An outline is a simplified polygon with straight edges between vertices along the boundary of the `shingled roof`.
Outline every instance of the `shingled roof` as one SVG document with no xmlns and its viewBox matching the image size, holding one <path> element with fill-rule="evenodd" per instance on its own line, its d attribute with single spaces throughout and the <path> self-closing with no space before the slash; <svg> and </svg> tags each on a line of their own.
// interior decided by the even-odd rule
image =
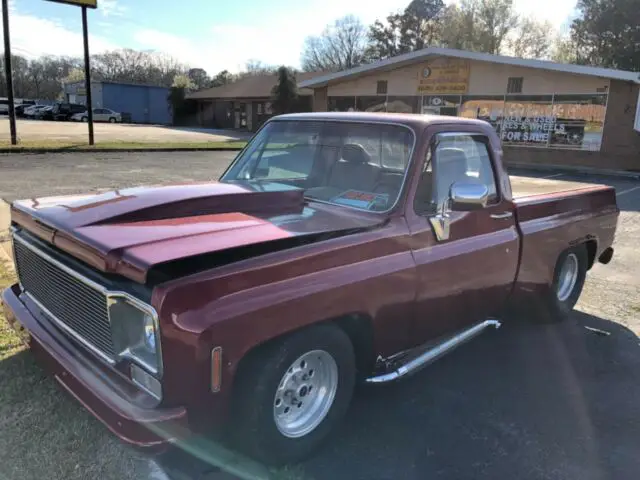
<svg viewBox="0 0 640 480">
<path fill-rule="evenodd" d="M 229 99 L 252 98 L 267 98 L 271 96 L 271 91 L 277 82 L 277 76 L 274 74 L 262 74 L 247 76 L 232 83 L 217 87 L 206 89 L 191 93 L 187 95 L 187 99 Z M 324 75 L 328 72 L 301 72 L 296 74 L 296 78 L 298 82 L 306 81 L 318 76 Z M 299 90 L 299 95 L 312 95 L 313 91 L 312 89 L 303 88 Z"/>
</svg>

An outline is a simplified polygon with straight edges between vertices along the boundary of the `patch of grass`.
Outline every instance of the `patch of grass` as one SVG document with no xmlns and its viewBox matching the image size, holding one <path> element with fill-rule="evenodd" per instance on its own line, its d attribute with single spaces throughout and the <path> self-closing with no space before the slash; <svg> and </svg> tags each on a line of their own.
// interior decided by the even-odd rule
<svg viewBox="0 0 640 480">
<path fill-rule="evenodd" d="M 156 462 L 152 463 L 148 457 L 125 446 L 95 418 L 57 384 L 53 377 L 41 368 L 8 324 L 0 307 L 0 480 L 24 479 L 71 480 L 97 479 L 106 480 L 150 479 L 161 480 L 167 478 Z M 284 480 L 303 480 L 307 478 L 299 467 L 287 467 L 271 471 L 219 445 L 206 441 L 201 444 L 191 441 L 183 445 L 188 454 L 181 469 L 170 473 L 174 475 L 187 467 L 194 457 L 209 460 L 210 465 L 217 465 L 230 472 L 237 471 L 242 472 L 241 478 Z M 0 291 L 14 283 L 16 278 L 8 263 L 0 259 Z"/>
<path fill-rule="evenodd" d="M 0 141 L 0 148 L 18 151 L 23 150 L 62 151 L 87 150 L 101 150 L 108 149 L 127 150 L 150 149 L 208 149 L 212 150 L 223 149 L 241 149 L 246 145 L 246 141 L 218 141 L 180 142 L 176 141 L 164 142 L 141 142 L 119 141 L 97 141 L 94 146 L 89 146 L 88 143 L 63 140 L 28 140 L 19 142 L 19 145 L 12 146 L 8 140 Z"/>
<path fill-rule="evenodd" d="M 118 442 L 109 431 L 57 385 L 54 379 L 39 367 L 31 354 L 27 351 L 6 321 L 0 308 L 0 476 L 3 480 L 24 479 L 101 479 L 112 480 L 149 478 L 149 461 Z M 15 282 L 15 277 L 7 264 L 0 260 L 0 290 Z"/>
</svg>

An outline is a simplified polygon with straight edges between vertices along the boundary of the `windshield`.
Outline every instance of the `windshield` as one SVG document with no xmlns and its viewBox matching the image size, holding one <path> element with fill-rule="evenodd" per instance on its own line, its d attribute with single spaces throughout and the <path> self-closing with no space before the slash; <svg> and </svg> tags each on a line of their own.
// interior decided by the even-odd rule
<svg viewBox="0 0 640 480">
<path fill-rule="evenodd" d="M 372 123 L 293 121 L 271 121 L 254 138 L 223 177 L 221 181 L 246 183 L 265 182 L 276 182 L 304 188 L 306 197 L 349 207 L 373 211 L 386 211 L 395 204 L 400 192 L 408 166 L 414 141 L 413 132 L 404 126 Z"/>
</svg>

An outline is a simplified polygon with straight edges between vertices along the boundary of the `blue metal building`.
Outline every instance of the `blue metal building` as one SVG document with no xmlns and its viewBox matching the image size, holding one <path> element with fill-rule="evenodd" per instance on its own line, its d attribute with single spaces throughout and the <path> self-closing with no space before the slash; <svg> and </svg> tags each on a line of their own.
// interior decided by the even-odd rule
<svg viewBox="0 0 640 480">
<path fill-rule="evenodd" d="M 91 82 L 92 103 L 94 108 L 107 108 L 122 113 L 124 118 L 129 114 L 132 123 L 161 124 L 172 124 L 172 119 L 168 102 L 169 88 L 146 85 L 109 82 Z M 86 90 L 83 82 L 64 85 L 65 102 L 86 104 Z"/>
</svg>

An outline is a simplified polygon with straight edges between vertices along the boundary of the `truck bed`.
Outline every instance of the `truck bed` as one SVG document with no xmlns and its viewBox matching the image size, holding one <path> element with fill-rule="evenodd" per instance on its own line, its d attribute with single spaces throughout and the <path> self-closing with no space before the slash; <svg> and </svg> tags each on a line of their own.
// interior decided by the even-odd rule
<svg viewBox="0 0 640 480">
<path fill-rule="evenodd" d="M 510 176 L 511 185 L 514 199 L 535 195 L 556 193 L 585 188 L 595 187 L 593 183 L 588 183 L 569 181 L 539 178 L 516 176 Z"/>
</svg>

